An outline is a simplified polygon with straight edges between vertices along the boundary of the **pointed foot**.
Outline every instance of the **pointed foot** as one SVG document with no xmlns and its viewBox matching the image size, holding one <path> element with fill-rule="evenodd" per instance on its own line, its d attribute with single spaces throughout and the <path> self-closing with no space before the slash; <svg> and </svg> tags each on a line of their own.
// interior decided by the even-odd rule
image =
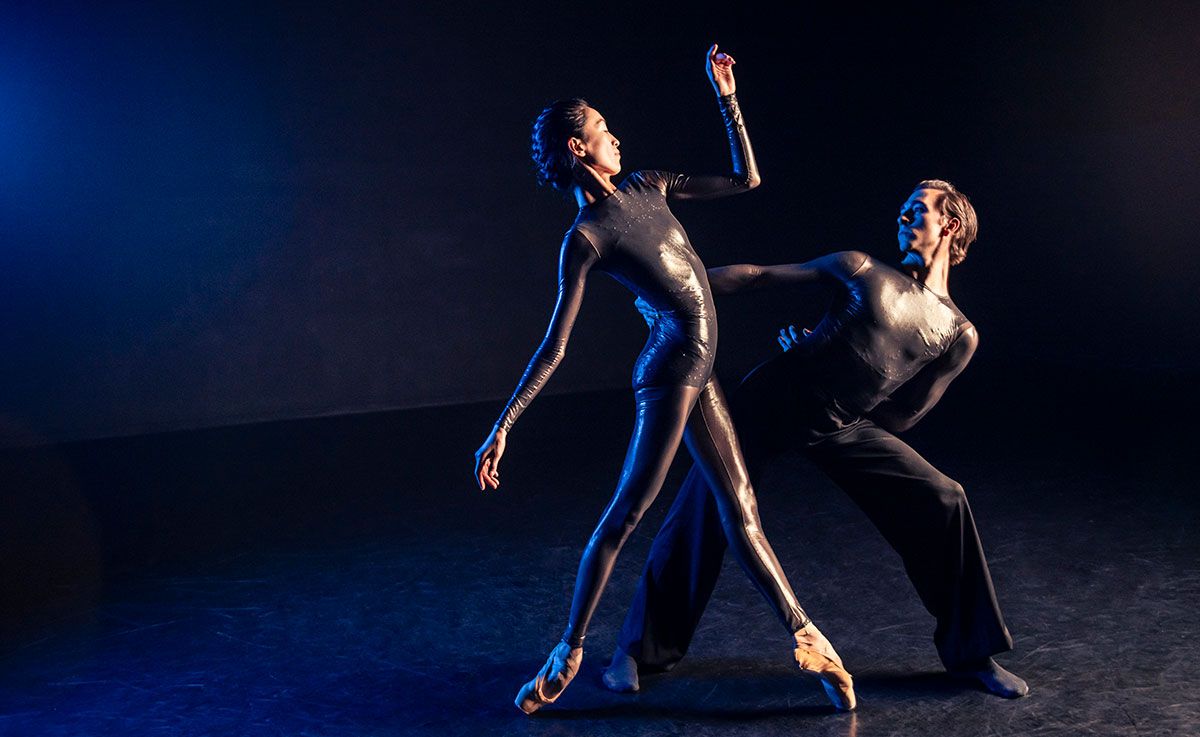
<svg viewBox="0 0 1200 737">
<path fill-rule="evenodd" d="M 555 701 L 579 671 L 583 653 L 582 647 L 572 649 L 566 642 L 560 642 L 550 654 L 547 661 L 535 678 L 522 686 L 514 702 L 519 709 L 526 714 L 532 714 L 542 707 Z"/>
<path fill-rule="evenodd" d="M 794 657 L 801 670 L 819 679 L 826 694 L 833 706 L 840 711 L 853 711 L 857 705 L 852 676 L 846 671 L 840 658 L 833 647 L 811 621 L 807 626 L 795 633 L 796 647 L 794 651 Z"/>
</svg>

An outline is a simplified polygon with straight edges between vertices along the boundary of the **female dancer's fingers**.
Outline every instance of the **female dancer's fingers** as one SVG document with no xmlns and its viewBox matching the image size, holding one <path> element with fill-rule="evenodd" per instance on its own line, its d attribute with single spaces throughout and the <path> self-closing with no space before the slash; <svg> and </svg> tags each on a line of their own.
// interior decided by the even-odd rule
<svg viewBox="0 0 1200 737">
<path fill-rule="evenodd" d="M 485 454 L 481 460 L 477 460 L 476 473 L 476 481 L 481 491 L 485 490 L 485 488 L 490 480 L 490 471 L 489 467 L 491 463 L 491 458 L 489 454 Z"/>
</svg>

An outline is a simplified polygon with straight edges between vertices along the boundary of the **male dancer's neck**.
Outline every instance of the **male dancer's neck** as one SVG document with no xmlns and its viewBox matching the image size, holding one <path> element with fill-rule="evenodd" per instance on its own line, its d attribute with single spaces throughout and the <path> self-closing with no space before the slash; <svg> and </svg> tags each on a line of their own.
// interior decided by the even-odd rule
<svg viewBox="0 0 1200 737">
<path fill-rule="evenodd" d="M 923 284 L 928 289 L 944 297 L 949 297 L 948 280 L 950 265 L 948 256 L 940 257 L 935 257 L 929 265 L 920 266 L 906 265 L 908 273 L 916 280 Z"/>
</svg>

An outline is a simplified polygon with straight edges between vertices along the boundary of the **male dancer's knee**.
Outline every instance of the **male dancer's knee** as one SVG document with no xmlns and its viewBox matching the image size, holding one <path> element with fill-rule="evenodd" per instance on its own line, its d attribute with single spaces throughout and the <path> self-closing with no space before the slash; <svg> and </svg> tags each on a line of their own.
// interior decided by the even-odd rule
<svg viewBox="0 0 1200 737">
<path fill-rule="evenodd" d="M 958 482 L 946 476 L 942 476 L 933 483 L 934 498 L 938 507 L 948 514 L 956 513 L 967 506 L 967 499 L 964 487 Z"/>
</svg>

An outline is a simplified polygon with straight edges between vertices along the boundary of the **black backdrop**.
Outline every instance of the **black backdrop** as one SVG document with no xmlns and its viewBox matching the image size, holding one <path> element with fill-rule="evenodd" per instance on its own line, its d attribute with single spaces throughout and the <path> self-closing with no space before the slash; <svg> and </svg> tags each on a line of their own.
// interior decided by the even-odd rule
<svg viewBox="0 0 1200 737">
<path fill-rule="evenodd" d="M 895 211 L 919 178 L 950 178 L 973 197 L 980 215 L 981 239 L 951 281 L 954 298 L 982 332 L 979 362 L 997 379 L 1022 366 L 1082 367 L 1098 373 L 1200 369 L 1200 343 L 1194 317 L 1200 171 L 1200 5 L 1075 2 L 798 9 L 787 12 L 648 4 L 641 11 L 619 4 L 414 8 L 396 4 L 346 6 L 170 4 L 149 5 L 5 3 L 0 25 L 0 438 L 5 444 L 100 436 L 319 414 L 487 400 L 499 409 L 543 332 L 553 299 L 557 247 L 575 208 L 534 183 L 527 156 L 528 125 L 546 101 L 566 94 L 589 97 L 622 140 L 625 166 L 713 172 L 728 165 L 723 133 L 702 65 L 707 44 L 717 41 L 738 59 L 739 93 L 764 175 L 764 186 L 750 195 L 676 209 L 706 263 L 795 261 L 847 247 L 893 258 Z M 645 331 L 625 292 L 605 277 L 593 279 L 568 355 L 549 392 L 625 385 Z M 720 371 L 735 374 L 772 350 L 771 333 L 785 320 L 808 320 L 821 304 L 804 294 L 778 294 L 723 300 Z"/>
</svg>

